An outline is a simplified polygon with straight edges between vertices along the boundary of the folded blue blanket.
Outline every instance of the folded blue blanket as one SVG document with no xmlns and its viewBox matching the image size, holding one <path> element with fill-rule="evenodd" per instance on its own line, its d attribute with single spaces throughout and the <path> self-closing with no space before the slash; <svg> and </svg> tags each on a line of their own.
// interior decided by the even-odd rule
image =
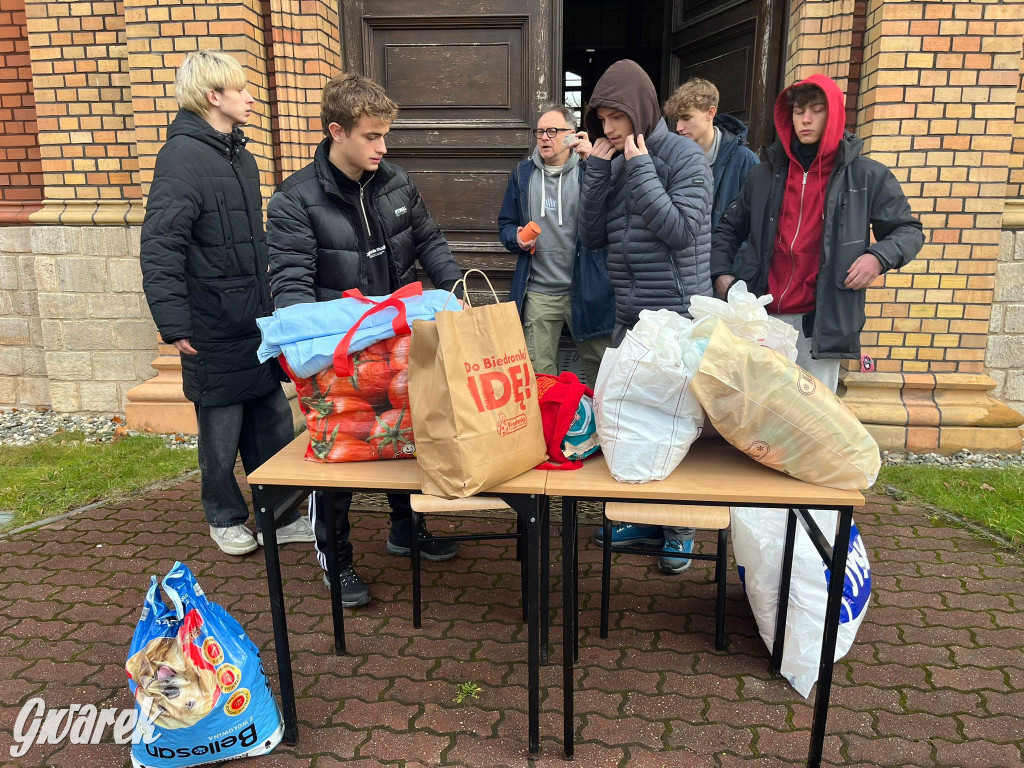
<svg viewBox="0 0 1024 768">
<path fill-rule="evenodd" d="M 283 353 L 288 364 L 297 377 L 308 378 L 332 364 L 335 350 L 347 332 L 372 305 L 353 298 L 343 298 L 324 302 L 298 304 L 276 310 L 272 316 L 256 319 L 262 335 L 262 342 L 257 352 L 260 363 Z M 399 312 L 389 307 L 366 318 L 355 332 L 349 348 L 349 354 L 362 350 L 374 343 L 395 336 L 392 322 Z M 406 307 L 409 325 L 416 319 L 433 320 L 436 313 L 442 309 L 458 311 L 462 308 L 457 299 L 444 290 L 428 290 L 419 295 L 402 299 Z M 367 296 L 375 302 L 386 300 L 388 296 Z"/>
</svg>

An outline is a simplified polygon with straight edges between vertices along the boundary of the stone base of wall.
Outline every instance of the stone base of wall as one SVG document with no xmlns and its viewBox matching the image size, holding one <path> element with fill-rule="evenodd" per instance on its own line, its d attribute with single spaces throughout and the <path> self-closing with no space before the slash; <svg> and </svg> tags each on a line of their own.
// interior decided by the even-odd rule
<svg viewBox="0 0 1024 768">
<path fill-rule="evenodd" d="M 874 437 L 882 450 L 951 454 L 965 448 L 976 453 L 1019 453 L 1022 449 L 1024 416 L 991 395 L 997 383 L 989 376 L 964 374 L 895 374 L 842 371 L 841 376 L 840 397 Z"/>
<path fill-rule="evenodd" d="M 997 382 L 992 394 L 1019 411 L 1024 412 L 1024 229 L 1008 230 L 1002 232 L 985 359 L 986 372 Z M 1010 205 L 1004 217 L 1004 226 L 1024 227 L 1024 204 Z"/>
<path fill-rule="evenodd" d="M 158 356 L 152 364 L 158 375 L 129 390 L 125 407 L 126 426 L 130 429 L 168 434 L 172 433 L 197 434 L 198 430 L 194 405 L 184 397 L 182 390 L 182 375 L 179 352 L 172 346 L 161 342 L 158 347 Z M 300 410 L 294 384 L 284 383 L 284 388 L 291 407 L 296 430 L 305 429 L 305 419 Z"/>
<path fill-rule="evenodd" d="M 127 391 L 155 374 L 150 364 L 155 356 L 157 334 L 142 289 L 139 250 L 140 227 L 131 226 L 34 226 L 0 228 L 0 407 L 49 405 L 57 412 L 123 413 Z"/>
</svg>

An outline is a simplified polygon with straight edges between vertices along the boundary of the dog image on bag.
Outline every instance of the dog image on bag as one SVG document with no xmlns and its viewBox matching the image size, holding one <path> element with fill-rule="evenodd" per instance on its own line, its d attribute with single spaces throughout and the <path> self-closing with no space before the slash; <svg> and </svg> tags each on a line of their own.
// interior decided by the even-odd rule
<svg viewBox="0 0 1024 768">
<path fill-rule="evenodd" d="M 153 722 L 163 728 L 175 729 L 192 726 L 208 714 L 215 706 L 221 694 L 214 666 L 202 658 L 201 651 L 182 631 L 178 636 L 153 639 L 141 650 L 127 660 L 126 669 L 129 675 L 138 685 L 134 694 L 141 709 L 157 714 Z M 187 623 L 203 622 L 196 611 L 190 611 L 186 618 Z"/>
</svg>

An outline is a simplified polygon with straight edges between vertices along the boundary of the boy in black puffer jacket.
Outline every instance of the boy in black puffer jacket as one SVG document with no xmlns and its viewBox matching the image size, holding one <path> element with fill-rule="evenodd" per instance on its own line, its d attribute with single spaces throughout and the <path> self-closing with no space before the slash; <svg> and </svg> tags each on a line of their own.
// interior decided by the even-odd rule
<svg viewBox="0 0 1024 768">
<path fill-rule="evenodd" d="M 181 355 L 184 395 L 196 405 L 203 508 L 214 541 L 227 554 L 243 555 L 258 547 L 246 523 L 249 512 L 234 475 L 235 459 L 240 452 L 246 473 L 252 472 L 295 437 L 291 410 L 281 387 L 280 369 L 275 362 L 259 363 L 256 352 L 262 338 L 255 319 L 272 313 L 258 171 L 239 126 L 248 121 L 253 105 L 240 64 L 219 50 L 190 52 L 178 72 L 174 90 L 180 109 L 158 155 L 141 235 L 141 263 L 144 290 L 154 319 L 164 341 L 174 345 Z M 276 533 L 279 543 L 314 540 L 308 522 L 296 515 Z"/>
<path fill-rule="evenodd" d="M 614 345 L 620 343 L 626 332 L 636 323 L 640 310 L 668 309 L 687 316 L 692 295 L 712 296 L 710 268 L 712 175 L 704 153 L 697 143 L 670 131 L 663 120 L 654 84 L 638 64 L 626 59 L 613 64 L 597 82 L 585 116 L 586 139 L 577 144 L 577 151 L 589 155 L 579 207 L 579 232 L 585 248 L 608 248 L 607 268 L 615 299 Z M 659 564 L 663 572 L 680 573 L 689 568 L 693 542 L 693 528 L 665 528 L 621 523 L 613 529 L 612 546 L 629 546 L 639 543 L 664 544 L 665 553 Z M 601 543 L 601 528 L 595 538 Z"/>
<path fill-rule="evenodd" d="M 268 204 L 268 231 L 271 286 L 276 307 L 340 298 L 345 290 L 357 288 L 365 295 L 386 295 L 417 279 L 417 263 L 424 268 L 435 287 L 449 291 L 462 275 L 445 238 L 427 210 L 415 186 L 403 169 L 382 159 L 387 151 L 385 140 L 398 109 L 380 85 L 358 74 L 346 74 L 328 83 L 322 95 L 321 120 L 326 137 L 317 148 L 313 162 L 287 179 Z M 353 608 L 370 602 L 371 593 L 353 569 L 348 512 L 352 493 L 335 493 L 338 553 L 340 568 L 343 606 Z M 394 555 L 410 556 L 412 535 L 410 502 L 407 494 L 387 494 L 392 509 L 387 551 Z M 310 497 L 309 513 L 317 539 L 318 562 L 326 572 L 327 531 L 322 506 L 331 501 L 318 491 Z M 420 545 L 421 555 L 428 560 L 445 561 L 457 554 L 458 543 L 431 538 Z"/>
</svg>

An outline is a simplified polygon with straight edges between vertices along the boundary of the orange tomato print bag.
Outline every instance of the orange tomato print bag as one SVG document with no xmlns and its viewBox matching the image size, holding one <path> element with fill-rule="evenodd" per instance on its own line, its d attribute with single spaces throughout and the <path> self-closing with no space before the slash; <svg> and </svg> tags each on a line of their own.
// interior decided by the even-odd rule
<svg viewBox="0 0 1024 768">
<path fill-rule="evenodd" d="M 309 378 L 297 378 L 281 355 L 278 360 L 296 386 L 300 407 L 305 417 L 310 443 L 305 455 L 306 460 L 324 462 L 345 462 L 413 458 L 416 451 L 409 401 L 409 356 L 411 340 L 401 289 L 384 301 L 374 304 L 349 331 L 336 350 L 334 364 Z M 347 354 L 348 346 L 360 322 L 368 316 L 389 307 L 399 309 L 393 324 L 397 335 L 376 343 L 352 355 Z M 373 303 L 354 290 L 345 294 Z"/>
</svg>

